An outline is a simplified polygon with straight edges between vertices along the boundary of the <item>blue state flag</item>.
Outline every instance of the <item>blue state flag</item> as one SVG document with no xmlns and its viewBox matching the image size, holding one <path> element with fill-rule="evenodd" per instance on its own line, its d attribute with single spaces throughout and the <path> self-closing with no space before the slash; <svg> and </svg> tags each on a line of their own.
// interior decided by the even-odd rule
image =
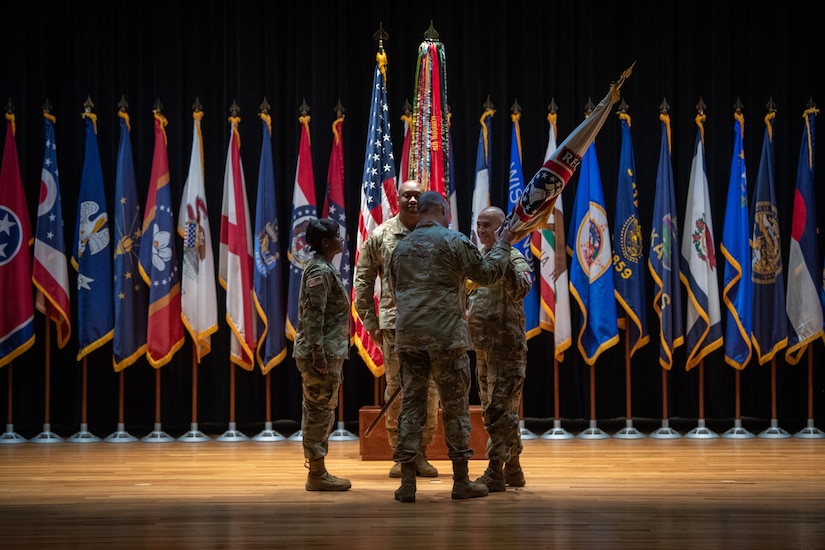
<svg viewBox="0 0 825 550">
<path fill-rule="evenodd" d="M 571 266 L 570 290 L 579 307 L 581 314 L 578 338 L 578 348 L 587 365 L 593 366 L 601 353 L 619 342 L 615 293 L 612 272 L 611 242 L 600 174 L 594 141 L 586 150 L 582 159 L 571 224 L 568 234 L 568 247 L 572 255 Z"/>
<path fill-rule="evenodd" d="M 83 115 L 86 126 L 85 154 L 81 177 L 72 258 L 72 264 L 77 272 L 78 334 L 79 350 L 77 356 L 78 361 L 111 340 L 113 336 L 114 321 L 113 308 L 112 246 L 101 162 L 97 137 L 96 116 L 86 111 Z"/>
<path fill-rule="evenodd" d="M 660 321 L 660 340 L 659 363 L 664 369 L 669 370 L 673 367 L 673 351 L 684 343 L 683 319 L 680 284 L 680 256 L 675 194 L 670 148 L 670 119 L 668 114 L 662 112 L 660 116 L 661 124 L 661 140 L 652 223 L 648 267 L 654 281 L 654 309 Z"/>
<path fill-rule="evenodd" d="M 636 183 L 636 174 L 635 159 L 632 141 L 630 116 L 625 112 L 619 112 L 622 134 L 617 184 L 617 191 L 613 238 L 613 277 L 616 299 L 619 305 L 619 328 L 625 329 L 630 357 L 639 349 L 649 342 L 645 296 L 644 252 L 642 230 L 638 212 L 638 189 Z"/>
<path fill-rule="evenodd" d="M 771 112 L 765 118 L 766 125 L 752 208 L 753 227 L 751 237 L 751 270 L 753 285 L 753 347 L 760 365 L 771 361 L 779 350 L 786 348 L 788 341 L 788 323 L 786 315 L 784 279 L 779 221 L 775 195 L 774 176 L 774 151 L 772 138 L 773 120 L 776 112 Z"/>
<path fill-rule="evenodd" d="M 287 354 L 284 326 L 285 311 L 282 298 L 281 261 L 281 246 L 276 203 L 274 165 L 271 140 L 271 116 L 261 112 L 263 136 L 258 178 L 254 240 L 254 270 L 253 274 L 254 300 L 258 315 L 259 335 L 256 352 L 257 360 L 264 375 L 284 360 Z"/>
</svg>

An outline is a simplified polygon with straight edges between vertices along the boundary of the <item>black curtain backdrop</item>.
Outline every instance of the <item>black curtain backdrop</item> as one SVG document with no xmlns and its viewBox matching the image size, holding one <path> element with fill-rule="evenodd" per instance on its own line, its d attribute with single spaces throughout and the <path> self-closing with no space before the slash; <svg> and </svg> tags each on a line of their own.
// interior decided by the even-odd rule
<svg viewBox="0 0 825 550">
<path fill-rule="evenodd" d="M 299 133 L 298 108 L 304 99 L 310 107 L 313 163 L 319 207 L 323 200 L 337 102 L 347 109 L 343 130 L 350 245 L 354 249 L 378 24 L 387 31 L 389 102 L 395 151 L 401 153 L 403 104 L 413 98 L 417 51 L 431 22 L 445 47 L 460 230 L 468 233 L 479 120 L 487 96 L 493 103 L 491 202 L 506 208 L 512 103 L 520 103 L 524 175 L 528 180 L 542 163 L 548 137 L 547 106 L 553 99 L 558 106 L 559 143 L 583 120 L 587 99 L 597 103 L 620 73 L 635 61 L 637 65 L 622 91 L 632 119 L 640 213 L 647 255 L 660 141 L 659 104 L 669 102 L 673 131 L 672 152 L 678 215 L 683 217 L 696 127 L 693 121 L 700 98 L 707 104 L 706 153 L 715 237 L 721 239 L 733 137 L 733 106 L 738 97 L 744 105 L 746 158 L 750 191 L 754 188 L 765 125 L 766 104 L 772 98 L 778 108 L 774 129 L 776 184 L 783 253 L 787 264 L 795 178 L 806 103 L 825 99 L 825 75 L 820 48 L 822 25 L 801 2 L 757 2 L 702 5 L 680 2 L 640 2 L 593 4 L 485 1 L 308 1 L 291 3 L 261 1 L 17 3 L 5 7 L 0 94 L 15 105 L 19 158 L 34 230 L 43 152 L 42 104 L 48 99 L 57 118 L 57 148 L 68 252 L 74 232 L 78 188 L 85 146 L 81 113 L 87 97 L 94 101 L 107 194 L 112 203 L 119 131 L 116 107 L 122 96 L 128 101 L 139 194 L 144 201 L 153 157 L 152 107 L 160 99 L 166 117 L 172 190 L 176 208 L 186 179 L 192 136 L 192 104 L 202 102 L 207 194 L 213 243 L 217 247 L 230 104 L 240 105 L 241 154 L 253 212 L 262 134 L 257 114 L 264 97 L 271 105 L 280 235 L 288 235 Z M 13 418 L 16 431 L 29 438 L 39 432 L 44 419 L 45 326 L 43 315 L 36 313 L 36 346 L 13 363 Z M 224 321 L 224 291 L 218 288 L 221 327 L 199 371 L 199 423 L 221 432 L 229 419 L 229 368 L 229 332 Z M 76 335 L 62 351 L 52 342 L 51 425 L 56 432 L 70 436 L 81 422 L 80 368 Z M 662 419 L 662 370 L 657 362 L 659 327 L 651 305 L 649 315 L 651 342 L 633 358 L 632 406 L 634 418 Z M 176 436 L 188 429 L 191 416 L 191 343 L 187 344 L 161 372 L 163 429 Z M 89 356 L 89 430 L 103 436 L 117 425 L 118 382 L 108 345 Z M 525 419 L 545 421 L 553 417 L 552 334 L 544 333 L 531 339 L 524 399 Z M 622 418 L 626 411 L 624 341 L 601 356 L 595 368 L 596 419 Z M 155 407 L 155 371 L 144 359 L 125 370 L 125 420 L 127 429 L 139 434 L 151 431 Z M 807 417 L 807 356 L 798 366 L 787 365 L 782 353 L 777 361 L 778 419 L 800 428 Z M 705 360 L 705 418 L 729 421 L 735 414 L 735 376 L 718 349 Z M 590 371 L 573 348 L 560 367 L 561 418 L 590 419 Z M 669 418 L 697 419 L 699 412 L 698 368 L 686 373 L 684 348 L 678 348 L 668 380 Z M 271 372 L 272 420 L 297 426 L 300 416 L 300 379 L 291 357 Z M 752 363 L 741 374 L 741 416 L 762 421 L 772 418 L 770 366 Z M 264 376 L 237 369 L 237 425 L 251 434 L 266 420 Z M 360 406 L 375 404 L 374 378 L 353 349 L 345 368 L 344 420 L 355 430 Z M 611 117 L 596 140 L 608 215 L 614 214 L 620 135 L 619 117 Z M 814 417 L 825 414 L 825 377 L 821 376 L 822 344 L 815 342 Z M 575 176 L 562 195 L 569 213 L 578 183 Z M 0 373 L 1 403 L 7 403 L 7 371 Z M 823 192 L 814 206 L 821 219 Z M 573 305 L 574 333 L 580 315 Z"/>
</svg>

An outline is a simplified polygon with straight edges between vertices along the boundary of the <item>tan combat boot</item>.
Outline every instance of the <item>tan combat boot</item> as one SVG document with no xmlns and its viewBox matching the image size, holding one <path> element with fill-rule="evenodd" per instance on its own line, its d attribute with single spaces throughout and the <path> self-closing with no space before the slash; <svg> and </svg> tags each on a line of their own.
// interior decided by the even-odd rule
<svg viewBox="0 0 825 550">
<path fill-rule="evenodd" d="M 451 495 L 453 499 L 464 499 L 480 497 L 484 497 L 488 495 L 488 488 L 483 484 L 470 481 L 468 475 L 468 460 L 461 460 L 453 461 L 453 476 L 454 482 Z"/>
<path fill-rule="evenodd" d="M 307 459 L 305 466 L 309 471 L 305 487 L 307 491 L 345 491 L 351 489 L 351 484 L 350 480 L 343 478 L 338 478 L 328 473 L 325 467 L 324 461 L 324 457 L 313 460 Z"/>
<path fill-rule="evenodd" d="M 429 463 L 426 456 L 426 452 L 422 448 L 422 451 L 416 459 L 417 475 L 421 477 L 438 477 L 438 471 L 433 465 Z"/>
<path fill-rule="evenodd" d="M 520 464 L 520 460 L 519 455 L 513 455 L 510 460 L 505 463 L 504 470 L 504 480 L 507 485 L 513 487 L 523 487 L 526 483 L 522 468 Z"/>
</svg>

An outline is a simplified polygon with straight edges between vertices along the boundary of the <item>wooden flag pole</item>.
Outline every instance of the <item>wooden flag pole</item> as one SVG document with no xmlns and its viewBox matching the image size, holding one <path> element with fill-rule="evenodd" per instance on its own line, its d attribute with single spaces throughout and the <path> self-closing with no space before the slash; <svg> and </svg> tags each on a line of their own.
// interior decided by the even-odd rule
<svg viewBox="0 0 825 550">
<path fill-rule="evenodd" d="M 12 372 L 13 362 L 9 362 L 6 367 L 7 373 L 7 414 L 6 431 L 2 434 L 0 434 L 0 443 L 19 443 L 26 442 L 27 439 L 14 432 L 13 425 L 13 403 L 12 398 L 13 394 L 12 387 L 13 377 Z"/>
<path fill-rule="evenodd" d="M 87 414 L 87 404 L 88 400 L 87 395 L 88 363 L 88 356 L 84 356 L 81 361 L 81 419 L 80 430 L 67 440 L 71 442 L 95 442 L 101 439 L 88 431 Z"/>
<path fill-rule="evenodd" d="M 613 437 L 624 439 L 637 439 L 646 437 L 633 426 L 632 411 L 631 360 L 629 319 L 625 320 L 625 373 L 626 395 L 626 414 L 625 427 L 617 432 Z"/>
<path fill-rule="evenodd" d="M 329 439 L 335 441 L 358 440 L 357 436 L 348 431 L 345 426 L 344 413 L 344 387 L 343 383 L 339 385 L 338 397 L 337 425 L 335 430 L 330 434 Z"/>
<path fill-rule="evenodd" d="M 776 358 L 775 355 L 771 358 L 771 417 L 770 426 L 759 434 L 759 437 L 766 438 L 785 438 L 790 437 L 790 434 L 778 425 L 778 423 L 776 389 Z"/>
<path fill-rule="evenodd" d="M 649 435 L 651 438 L 664 439 L 669 439 L 680 438 L 681 434 L 669 427 L 668 410 L 668 400 L 667 396 L 668 392 L 668 386 L 667 379 L 669 370 L 662 368 L 662 422 L 660 427 Z"/>
<path fill-rule="evenodd" d="M 265 393 L 265 405 L 266 409 L 265 416 L 265 424 L 264 429 L 252 438 L 254 441 L 281 441 L 286 439 L 284 436 L 273 429 L 271 417 L 271 380 L 270 371 L 269 371 L 264 375 Z"/>
<path fill-rule="evenodd" d="M 596 411 L 595 368 L 595 363 L 590 368 L 590 416 L 589 427 L 577 435 L 578 438 L 587 439 L 601 439 L 611 437 L 598 427 L 597 428 Z"/>
<path fill-rule="evenodd" d="M 51 376 L 51 326 L 50 317 L 52 309 L 51 303 L 47 301 L 45 316 L 46 320 L 45 325 L 45 351 L 44 374 L 44 418 L 43 431 L 35 437 L 31 439 L 32 442 L 41 443 L 53 443 L 62 442 L 63 438 L 51 431 L 50 422 L 50 388 L 51 384 L 50 380 Z"/>
<path fill-rule="evenodd" d="M 230 413 L 229 417 L 230 419 L 228 429 L 222 435 L 217 438 L 218 441 L 244 441 L 249 439 L 247 436 L 237 430 L 235 419 L 236 383 L 235 381 L 236 377 L 235 372 L 237 367 L 232 363 L 230 363 Z"/>
<path fill-rule="evenodd" d="M 704 360 L 701 360 L 698 365 L 699 373 L 698 375 L 699 379 L 698 397 L 699 401 L 698 406 L 698 426 L 686 434 L 686 437 L 691 438 L 715 438 L 719 435 L 707 428 L 705 424 L 704 401 L 704 389 L 705 385 L 704 380 Z"/>
<path fill-rule="evenodd" d="M 750 432 L 742 427 L 741 416 L 741 369 L 735 369 L 735 413 L 734 426 L 725 432 L 721 437 L 730 438 L 750 438 L 755 437 Z"/>
<path fill-rule="evenodd" d="M 553 368 L 553 392 L 554 414 L 554 419 L 553 426 L 540 436 L 543 439 L 569 439 L 573 437 L 568 431 L 561 427 L 560 410 L 559 372 L 559 362 L 554 353 Z"/>
<path fill-rule="evenodd" d="M 191 413 L 190 430 L 178 438 L 178 441 L 194 442 L 209 441 L 211 438 L 202 433 L 198 427 L 197 415 L 198 407 L 198 367 L 199 363 L 198 356 L 198 344 L 194 339 L 192 344 L 191 365 L 192 376 L 191 381 Z"/>
<path fill-rule="evenodd" d="M 814 423 L 814 408 L 813 401 L 814 397 L 813 382 L 813 351 L 810 343 L 806 347 L 808 357 L 807 376 L 807 380 L 808 386 L 807 390 L 808 416 L 806 426 L 794 435 L 798 438 L 825 438 L 825 432 L 817 428 Z"/>
</svg>

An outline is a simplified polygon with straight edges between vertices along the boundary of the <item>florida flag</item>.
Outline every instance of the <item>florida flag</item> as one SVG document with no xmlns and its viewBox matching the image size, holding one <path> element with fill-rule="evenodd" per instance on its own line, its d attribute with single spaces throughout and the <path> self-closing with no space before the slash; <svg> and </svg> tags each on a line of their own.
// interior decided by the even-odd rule
<svg viewBox="0 0 825 550">
<path fill-rule="evenodd" d="M 245 179 L 240 158 L 240 138 L 238 130 L 239 117 L 229 117 L 230 127 L 229 143 L 226 157 L 220 231 L 219 281 L 226 292 L 226 319 L 231 331 L 230 346 L 230 361 L 244 369 L 250 371 L 254 369 L 254 353 L 256 342 L 256 330 L 253 303 L 253 277 L 252 273 L 253 259 L 251 222 L 246 194 Z"/>
<path fill-rule="evenodd" d="M 7 121 L 2 163 L 0 170 L 0 293 L 5 297 L 3 309 L 3 313 L 0 317 L 0 367 L 7 365 L 34 345 L 34 307 L 31 288 L 30 248 L 32 239 L 27 206 L 20 173 L 19 162 L 15 139 L 15 129 L 14 114 L 6 113 Z"/>
<path fill-rule="evenodd" d="M 34 261 L 32 271 L 32 280 L 37 289 L 35 305 L 38 311 L 46 315 L 56 328 L 58 348 L 63 348 L 67 343 L 71 333 L 69 285 L 61 199 L 54 128 L 55 117 L 44 111 L 45 137 L 44 157 L 41 175 L 40 195 L 34 249 Z"/>
<path fill-rule="evenodd" d="M 298 320 L 298 304 L 301 279 L 305 268 L 312 256 L 306 241 L 306 230 L 311 220 L 317 218 L 317 208 L 314 175 L 312 164 L 309 127 L 310 117 L 303 113 L 299 118 L 301 129 L 299 148 L 294 185 L 289 241 L 289 273 L 288 306 L 285 330 L 286 336 L 289 340 L 294 341 Z"/>
<path fill-rule="evenodd" d="M 485 110 L 480 119 L 480 127 L 475 167 L 474 188 L 472 199 L 472 215 L 470 231 L 471 241 L 478 246 L 481 246 L 477 236 L 477 222 L 478 216 L 482 210 L 490 205 L 490 153 L 492 117 L 495 113 L 489 100 L 485 105 Z"/>
<path fill-rule="evenodd" d="M 184 345 L 184 331 L 181 316 L 181 292 L 180 269 L 175 238 L 176 227 L 172 202 L 167 148 L 166 119 L 157 110 L 154 114 L 154 150 L 152 167 L 142 229 L 143 242 L 140 252 L 140 274 L 149 287 L 149 311 L 147 329 L 147 359 L 154 368 L 159 368 L 170 362 L 174 355 Z"/>
<path fill-rule="evenodd" d="M 687 357 L 685 369 L 690 370 L 701 362 L 708 354 L 722 346 L 722 329 L 716 247 L 705 164 L 703 136 L 705 115 L 701 114 L 696 117 L 698 127 L 691 170 L 681 247 L 681 280 L 686 289 L 688 298 L 686 334 L 685 338 Z"/>
<path fill-rule="evenodd" d="M 177 230 L 183 241 L 182 273 L 181 284 L 181 318 L 195 348 L 198 362 L 211 351 L 211 337 L 218 329 L 218 318 L 214 259 L 208 210 L 205 190 L 203 148 L 201 125 L 203 111 L 197 109 L 193 114 L 193 135 L 188 176 L 184 188 L 179 210 Z"/>
</svg>

